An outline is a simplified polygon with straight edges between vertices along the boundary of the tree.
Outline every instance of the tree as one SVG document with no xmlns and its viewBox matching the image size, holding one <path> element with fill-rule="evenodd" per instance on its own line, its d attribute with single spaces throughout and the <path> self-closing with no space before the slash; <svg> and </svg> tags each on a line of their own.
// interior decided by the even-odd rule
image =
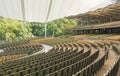
<svg viewBox="0 0 120 76">
<path fill-rule="evenodd" d="M 49 30 L 52 30 L 53 32 L 55 32 L 55 36 L 67 35 L 66 34 L 69 34 L 69 32 L 67 30 L 64 30 L 65 28 L 70 27 L 75 25 L 77 25 L 77 21 L 74 20 L 72 19 L 66 19 L 66 18 L 58 19 L 47 23 L 48 27 L 52 27 L 52 29 L 50 29 L 48 28 Z M 53 31 L 54 30 L 54 31 Z"/>
<path fill-rule="evenodd" d="M 17 37 L 18 38 L 22 38 L 29 37 L 31 36 L 31 32 L 29 31 L 31 31 L 29 27 L 30 26 L 29 23 L 27 23 L 26 28 L 27 29 L 24 29 L 23 25 L 23 21 L 20 21 L 11 19 L 1 18 L 0 21 L 0 39 L 7 41 L 15 41 Z M 25 30 L 26 30 L 26 34 L 25 36 L 24 31 Z"/>
<path fill-rule="evenodd" d="M 16 41 L 14 40 L 28 37 L 31 37 L 32 35 L 37 36 L 44 36 L 45 31 L 44 28 L 44 23 L 28 22 L 26 22 L 26 28 L 24 28 L 24 26 L 23 21 L 16 20 L 3 18 L 0 18 L 0 39 L 8 41 Z M 77 21 L 71 19 L 61 18 L 63 19 L 58 19 L 53 21 L 47 22 L 47 36 L 57 36 L 66 35 L 70 34 L 70 32 L 66 30 L 64 30 L 65 28 L 70 27 L 76 25 L 77 25 Z"/>
<path fill-rule="evenodd" d="M 34 23 L 32 22 L 30 27 L 32 30 L 32 34 L 35 36 L 44 36 L 44 24 L 42 23 Z"/>
</svg>

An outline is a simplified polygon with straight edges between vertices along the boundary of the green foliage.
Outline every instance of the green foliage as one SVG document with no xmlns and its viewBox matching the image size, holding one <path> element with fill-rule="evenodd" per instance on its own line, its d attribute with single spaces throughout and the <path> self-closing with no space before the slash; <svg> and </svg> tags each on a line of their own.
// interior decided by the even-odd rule
<svg viewBox="0 0 120 76">
<path fill-rule="evenodd" d="M 57 36 L 66 35 L 70 33 L 66 30 L 65 29 L 65 28 L 70 27 L 76 25 L 77 25 L 77 21 L 70 19 L 62 18 L 64 19 L 58 19 L 51 22 L 47 22 L 49 23 L 46 25 L 50 26 L 48 25 L 54 26 L 54 29 L 53 28 L 52 31 L 54 30 L 55 31 L 55 36 Z"/>
<path fill-rule="evenodd" d="M 44 23 L 34 23 L 36 22 L 32 23 L 34 22 L 29 23 L 31 22 L 26 22 L 26 28 L 25 30 L 23 21 L 16 20 L 3 18 L 0 18 L 0 38 L 1 40 L 10 41 L 15 41 L 17 39 L 21 39 L 25 38 L 30 37 L 33 35 L 36 36 L 43 37 L 45 32 L 44 27 Z M 65 30 L 65 28 L 73 26 L 77 24 L 77 21 L 71 19 L 61 18 L 63 19 L 59 19 L 49 22 L 47 22 L 47 36 L 61 36 L 70 34 L 70 31 Z"/>
<path fill-rule="evenodd" d="M 15 41 L 16 38 L 21 38 L 30 37 L 32 35 L 30 31 L 32 30 L 29 28 L 29 23 L 27 23 L 26 28 L 25 30 L 24 28 L 23 24 L 24 25 L 22 21 L 15 20 L 3 18 L 1 18 L 0 21 L 0 39 L 8 41 Z M 26 33 L 25 35 L 24 33 L 24 29 Z"/>
<path fill-rule="evenodd" d="M 47 36 L 58 36 L 70 34 L 70 31 L 64 30 L 65 28 L 70 27 L 76 25 L 77 25 L 77 21 L 71 19 L 61 18 L 63 19 L 59 19 L 52 21 L 48 22 L 47 25 Z M 31 23 L 32 34 L 35 36 L 44 36 L 45 30 L 44 29 L 44 25 L 46 24 L 42 23 Z"/>
<path fill-rule="evenodd" d="M 44 36 L 44 24 L 42 23 L 31 23 L 30 29 L 31 27 L 32 30 L 32 34 L 35 36 Z"/>
<path fill-rule="evenodd" d="M 68 36 L 64 37 L 66 36 L 62 37 L 56 37 L 52 39 L 46 40 L 41 41 L 41 43 L 52 45 L 60 43 L 67 42 L 75 41 L 75 39 L 70 37 L 66 37 Z"/>
<path fill-rule="evenodd" d="M 101 35 L 97 34 L 96 35 L 92 35 L 87 38 L 87 39 L 96 40 L 102 39 L 106 37 L 112 36 L 112 34 L 99 34 Z"/>
</svg>

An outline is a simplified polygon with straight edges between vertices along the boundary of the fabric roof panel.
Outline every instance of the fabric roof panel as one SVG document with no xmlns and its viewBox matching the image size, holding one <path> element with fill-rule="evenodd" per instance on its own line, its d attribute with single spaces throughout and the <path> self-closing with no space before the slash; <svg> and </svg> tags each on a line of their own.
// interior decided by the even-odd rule
<svg viewBox="0 0 120 76">
<path fill-rule="evenodd" d="M 24 2 L 25 17 L 26 21 L 35 22 L 45 22 L 47 17 L 48 9 L 49 9 L 50 1 L 52 1 L 52 4 L 50 12 L 48 19 L 48 21 L 54 20 L 55 19 L 62 18 L 67 16 L 74 15 L 86 12 L 90 10 L 98 9 L 94 6 L 100 5 L 99 4 L 105 3 L 104 5 L 105 6 L 112 3 L 112 1 L 110 0 L 92 0 L 94 1 L 86 0 L 68 0 L 70 1 L 66 0 L 0 0 L 0 16 L 2 16 L 6 18 L 10 18 L 14 19 L 23 20 L 23 13 L 22 8 L 24 6 L 20 6 L 24 4 L 21 4 L 21 1 L 25 1 Z M 107 3 L 104 2 L 108 1 L 108 3 Z M 103 7 L 104 6 L 99 6 L 99 7 Z"/>
</svg>

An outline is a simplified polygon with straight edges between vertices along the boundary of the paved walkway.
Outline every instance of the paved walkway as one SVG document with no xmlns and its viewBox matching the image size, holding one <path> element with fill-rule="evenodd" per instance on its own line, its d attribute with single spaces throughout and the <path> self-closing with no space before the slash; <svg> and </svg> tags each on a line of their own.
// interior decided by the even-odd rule
<svg viewBox="0 0 120 76">
<path fill-rule="evenodd" d="M 42 44 L 43 48 L 44 48 L 44 52 L 47 52 L 53 48 L 52 46 L 44 44 Z"/>
<path fill-rule="evenodd" d="M 40 44 L 43 46 L 43 49 L 30 55 L 27 55 L 23 57 L 15 59 L 14 60 L 20 59 L 33 56 L 38 54 L 42 53 L 46 52 L 45 53 L 52 49 L 53 47 L 49 45 L 44 44 Z"/>
<path fill-rule="evenodd" d="M 3 49 L 0 49 L 0 53 L 3 53 L 4 52 Z"/>
<path fill-rule="evenodd" d="M 44 44 L 40 44 L 43 46 L 43 49 L 37 52 L 27 56 L 32 56 L 37 54 L 44 53 L 45 51 L 45 53 L 52 49 L 53 47 L 49 45 Z"/>
<path fill-rule="evenodd" d="M 25 57 L 23 58 L 28 57 L 42 53 L 44 53 L 45 51 L 45 53 L 52 49 L 53 47 L 49 45 L 44 44 L 40 44 L 43 46 L 43 49 L 37 52 L 30 55 L 25 56 Z"/>
</svg>

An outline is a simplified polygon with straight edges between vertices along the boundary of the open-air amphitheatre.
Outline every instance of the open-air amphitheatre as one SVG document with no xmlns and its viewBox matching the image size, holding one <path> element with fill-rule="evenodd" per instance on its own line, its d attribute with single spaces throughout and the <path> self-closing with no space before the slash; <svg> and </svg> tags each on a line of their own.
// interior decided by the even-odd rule
<svg viewBox="0 0 120 76">
<path fill-rule="evenodd" d="M 0 0 L 0 76 L 120 76 L 120 0 Z"/>
</svg>

